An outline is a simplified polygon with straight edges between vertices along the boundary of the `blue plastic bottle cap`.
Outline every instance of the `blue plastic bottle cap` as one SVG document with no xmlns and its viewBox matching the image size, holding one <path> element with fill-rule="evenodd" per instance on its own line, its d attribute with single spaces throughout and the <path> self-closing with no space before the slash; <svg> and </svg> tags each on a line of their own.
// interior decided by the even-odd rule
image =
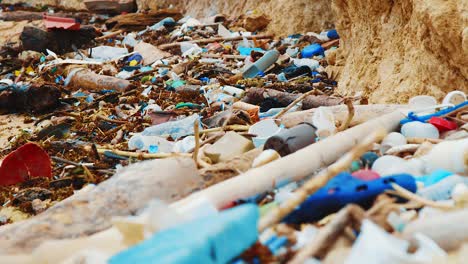
<svg viewBox="0 0 468 264">
<path fill-rule="evenodd" d="M 327 32 L 327 36 L 328 38 L 333 40 L 334 39 L 339 39 L 339 36 L 336 30 L 337 29 L 333 29 Z"/>
</svg>

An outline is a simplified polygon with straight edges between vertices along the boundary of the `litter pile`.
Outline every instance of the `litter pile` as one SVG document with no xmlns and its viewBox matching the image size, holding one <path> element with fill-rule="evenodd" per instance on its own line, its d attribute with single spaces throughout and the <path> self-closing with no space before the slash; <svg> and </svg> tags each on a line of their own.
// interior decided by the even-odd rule
<svg viewBox="0 0 468 264">
<path fill-rule="evenodd" d="M 432 261 L 448 261 L 450 252 L 462 255 L 468 227 L 462 220 L 468 218 L 468 102 L 464 91 L 454 91 L 446 95 L 442 102 L 425 95 L 414 97 L 405 105 L 369 105 L 362 93 L 344 97 L 334 91 L 338 83 L 326 71 L 327 65 L 335 60 L 340 43 L 338 32 L 334 29 L 279 38 L 261 32 L 270 23 L 266 16 L 252 12 L 234 20 L 222 15 L 196 19 L 172 9 L 126 14 L 134 8 L 131 1 L 121 1 L 115 6 L 107 6 L 99 1 L 84 1 L 88 8 L 101 14 L 57 12 L 49 9 L 46 15 L 20 6 L 4 8 L 0 16 L 5 20 L 36 16 L 43 21 L 24 27 L 19 38 L 21 43 L 7 43 L 1 51 L 0 78 L 0 111 L 11 116 L 22 115 L 30 128 L 10 137 L 1 153 L 0 174 L 0 247 L 0 257 L 12 263 L 266 263 L 274 262 L 285 263 L 428 263 Z M 113 13 L 124 13 L 112 17 L 104 13 Z"/>
</svg>

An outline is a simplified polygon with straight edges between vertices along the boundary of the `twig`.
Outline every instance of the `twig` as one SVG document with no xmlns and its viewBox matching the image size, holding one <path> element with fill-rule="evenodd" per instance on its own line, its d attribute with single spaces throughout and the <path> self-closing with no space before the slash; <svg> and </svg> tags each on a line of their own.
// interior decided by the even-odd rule
<svg viewBox="0 0 468 264">
<path fill-rule="evenodd" d="M 422 204 L 428 206 L 444 210 L 448 210 L 456 208 L 452 205 L 439 203 L 431 200 L 426 199 L 415 194 L 395 183 L 391 183 L 392 186 L 396 193 L 400 196 L 409 200 L 417 202 Z"/>
<path fill-rule="evenodd" d="M 197 120 L 195 120 L 194 125 L 194 131 L 195 143 L 195 147 L 193 153 L 193 158 L 195 162 L 198 166 L 198 156 L 200 145 L 200 140 L 199 125 L 199 121 Z"/>
<path fill-rule="evenodd" d="M 409 137 L 407 140 L 408 144 L 421 144 L 425 142 L 429 142 L 435 144 L 437 144 L 442 142 L 445 140 L 429 138 L 410 137 Z"/>
<path fill-rule="evenodd" d="M 94 176 L 86 166 L 82 165 L 81 167 L 82 167 L 88 179 L 88 182 L 94 182 L 92 183 L 96 182 L 96 178 Z"/>
<path fill-rule="evenodd" d="M 328 181 L 334 177 L 340 172 L 347 169 L 354 160 L 359 157 L 371 147 L 376 142 L 382 140 L 386 133 L 384 129 L 379 129 L 367 137 L 361 142 L 326 169 L 322 171 L 316 176 L 307 181 L 302 187 L 296 190 L 289 200 L 287 200 L 278 207 L 260 219 L 259 226 L 258 228 L 260 232 L 272 225 L 278 222 L 291 212 L 304 201 L 306 200 L 308 196 L 314 193 L 319 189 L 326 185 Z"/>
<path fill-rule="evenodd" d="M 116 36 L 117 35 L 123 32 L 122 30 L 117 30 L 117 31 L 110 33 L 106 35 L 105 35 L 95 38 L 95 40 L 101 40 Z"/>
<path fill-rule="evenodd" d="M 207 133 L 222 131 L 234 130 L 237 131 L 249 131 L 247 130 L 251 127 L 247 125 L 228 125 L 226 126 L 213 128 L 201 130 L 199 132 L 200 134 Z"/>
<path fill-rule="evenodd" d="M 303 94 L 296 99 L 286 107 L 279 112 L 274 118 L 277 119 L 284 115 L 286 113 L 294 106 L 304 99 L 306 97 L 309 95 L 310 95 L 315 92 L 315 89 L 313 89 Z"/>
<path fill-rule="evenodd" d="M 325 256 L 327 251 L 335 242 L 349 224 L 351 224 L 356 227 L 360 225 L 365 213 L 359 206 L 351 204 L 342 209 L 336 214 L 328 225 L 321 229 L 313 240 L 308 244 L 303 247 L 294 257 L 288 264 L 300 264 L 305 263 L 310 256 L 319 257 L 318 255 Z"/>
<path fill-rule="evenodd" d="M 175 157 L 191 157 L 191 154 L 185 153 L 138 153 L 134 152 L 126 151 L 111 149 L 106 149 L 98 148 L 98 153 L 111 152 L 117 155 L 121 155 L 122 156 L 146 159 L 168 158 Z"/>
<path fill-rule="evenodd" d="M 117 120 L 108 118 L 101 115 L 97 115 L 96 118 L 99 119 L 100 119 L 107 122 L 121 124 L 126 124 L 129 122 L 127 121 Z"/>
<path fill-rule="evenodd" d="M 59 157 L 55 156 L 51 156 L 51 159 L 57 162 L 65 163 L 66 164 L 73 165 L 77 167 L 83 166 L 88 167 L 92 167 L 95 165 L 91 164 L 83 164 L 72 161 Z"/>
<path fill-rule="evenodd" d="M 344 103 L 347 105 L 348 109 L 348 115 L 347 120 L 343 123 L 342 124 L 338 131 L 342 131 L 346 130 L 349 126 L 353 118 L 355 113 L 355 109 L 351 98 L 345 98 Z"/>
<path fill-rule="evenodd" d="M 186 42 L 184 43 L 204 44 L 227 41 L 239 41 L 245 39 L 251 40 L 255 38 L 256 39 L 270 39 L 274 37 L 271 35 L 253 35 L 249 36 L 240 36 L 224 38 L 225 37 L 220 37 L 205 39 L 196 40 L 172 43 L 160 45 L 157 47 L 162 50 L 166 50 L 175 47 L 179 46 L 180 44 Z"/>
</svg>

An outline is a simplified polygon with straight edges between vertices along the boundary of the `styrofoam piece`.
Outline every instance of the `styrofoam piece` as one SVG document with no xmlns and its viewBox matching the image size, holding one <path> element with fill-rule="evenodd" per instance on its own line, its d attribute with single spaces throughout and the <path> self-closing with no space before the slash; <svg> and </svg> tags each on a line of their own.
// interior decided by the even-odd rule
<svg viewBox="0 0 468 264">
<path fill-rule="evenodd" d="M 401 133 L 406 137 L 414 137 L 427 138 L 438 139 L 440 136 L 439 132 L 437 128 L 431 124 L 427 123 L 423 123 L 418 121 L 412 121 L 414 122 L 409 122 L 404 124 L 401 129 Z"/>
</svg>

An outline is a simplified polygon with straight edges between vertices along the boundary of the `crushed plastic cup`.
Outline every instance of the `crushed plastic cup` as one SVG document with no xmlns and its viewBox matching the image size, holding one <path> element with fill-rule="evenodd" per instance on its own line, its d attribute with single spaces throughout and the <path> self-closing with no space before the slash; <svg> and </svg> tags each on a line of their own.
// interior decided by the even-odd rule
<svg viewBox="0 0 468 264">
<path fill-rule="evenodd" d="M 465 93 L 461 91 L 452 91 L 445 96 L 442 102 L 442 104 L 450 104 L 457 105 L 467 101 L 467 97 Z"/>
<path fill-rule="evenodd" d="M 162 153 L 168 153 L 172 152 L 174 147 L 174 143 L 167 140 L 159 136 L 145 136 L 139 133 L 132 136 L 128 142 L 128 146 L 130 150 L 154 150 L 150 152 L 157 153 L 155 152 Z"/>
<path fill-rule="evenodd" d="M 149 127 L 144 130 L 141 134 L 145 136 L 158 136 L 169 135 L 175 140 L 181 137 L 194 134 L 193 126 L 195 121 L 199 119 L 198 113 L 193 115 L 176 121 L 171 121 Z"/>
<path fill-rule="evenodd" d="M 404 124 L 401 129 L 401 132 L 406 138 L 413 137 L 425 138 L 438 139 L 440 135 L 438 130 L 434 125 L 417 121 L 412 121 L 414 122 L 409 122 Z"/>
<path fill-rule="evenodd" d="M 410 98 L 408 104 L 409 104 L 411 108 L 424 108 L 431 107 L 437 104 L 437 100 L 434 97 L 426 95 L 421 95 L 417 96 Z"/>
<path fill-rule="evenodd" d="M 253 138 L 253 142 L 255 146 L 255 147 L 259 147 L 263 145 L 265 145 L 264 144 L 268 138 L 277 134 L 282 130 L 276 123 L 273 119 L 265 119 L 261 121 L 260 121 L 253 125 L 249 128 L 249 133 L 257 135 L 257 136 Z"/>
<path fill-rule="evenodd" d="M 90 53 L 92 58 L 101 60 L 106 61 L 107 61 L 119 58 L 128 54 L 128 50 L 125 48 L 121 48 L 109 46 L 99 46 L 90 49 L 89 52 Z"/>
</svg>

